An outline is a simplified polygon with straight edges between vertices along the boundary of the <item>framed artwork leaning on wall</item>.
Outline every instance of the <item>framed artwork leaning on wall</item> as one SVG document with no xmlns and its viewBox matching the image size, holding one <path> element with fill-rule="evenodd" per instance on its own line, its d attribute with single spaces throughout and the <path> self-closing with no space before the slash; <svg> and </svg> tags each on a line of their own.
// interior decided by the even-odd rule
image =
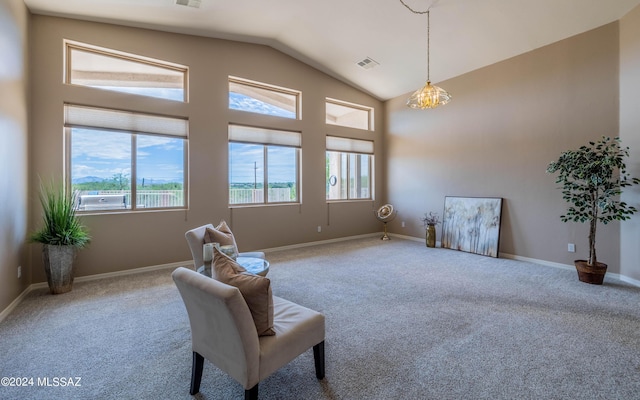
<svg viewBox="0 0 640 400">
<path fill-rule="evenodd" d="M 443 248 L 453 249 L 497 258 L 499 253 L 499 241 L 501 221 L 502 198 L 457 197 L 453 196 L 446 196 L 443 217 L 441 244 Z"/>
</svg>

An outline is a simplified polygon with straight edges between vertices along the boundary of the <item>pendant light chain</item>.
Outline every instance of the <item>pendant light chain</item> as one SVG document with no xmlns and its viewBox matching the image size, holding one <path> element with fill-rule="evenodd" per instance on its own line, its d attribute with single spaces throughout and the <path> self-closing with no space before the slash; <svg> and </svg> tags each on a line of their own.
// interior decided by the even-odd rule
<svg viewBox="0 0 640 400">
<path fill-rule="evenodd" d="M 437 0 L 428 7 L 426 11 L 421 11 L 415 10 L 408 5 L 402 0 L 399 0 L 401 3 L 403 5 L 414 14 L 418 14 L 420 15 L 427 14 L 427 81 L 430 82 L 430 8 L 434 6 L 439 0 Z"/>
<path fill-rule="evenodd" d="M 429 12 L 429 9 L 438 1 L 434 2 L 431 6 L 430 5 L 426 11 L 418 11 L 413 9 L 402 0 L 400 0 L 401 3 L 414 14 L 424 14 Z"/>
<path fill-rule="evenodd" d="M 403 6 L 404 6 L 413 13 L 422 15 L 427 13 L 427 81 L 424 87 L 414 92 L 407 101 L 406 105 L 411 108 L 416 109 L 426 109 L 435 108 L 440 105 L 444 105 L 450 102 L 451 96 L 449 93 L 440 87 L 431 85 L 430 78 L 430 8 L 436 4 L 439 0 L 433 1 L 426 11 L 421 11 L 415 10 L 406 4 L 404 0 L 399 0 Z"/>
<path fill-rule="evenodd" d="M 427 82 L 430 82 L 430 17 L 429 8 L 426 13 L 427 15 Z"/>
</svg>

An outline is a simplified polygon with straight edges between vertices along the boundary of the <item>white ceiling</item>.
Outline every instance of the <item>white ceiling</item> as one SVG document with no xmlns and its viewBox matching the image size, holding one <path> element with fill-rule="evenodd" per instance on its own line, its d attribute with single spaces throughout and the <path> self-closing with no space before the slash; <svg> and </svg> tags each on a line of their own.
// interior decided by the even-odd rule
<svg viewBox="0 0 640 400">
<path fill-rule="evenodd" d="M 201 0 L 200 8 L 175 5 L 176 0 L 23 0 L 32 13 L 59 16 L 263 44 L 277 49 L 384 100 L 410 92 L 422 86 L 426 79 L 426 15 L 413 14 L 397 0 Z M 407 5 L 417 10 L 431 9 L 431 81 L 437 83 L 617 20 L 639 4 L 640 0 L 404 0 Z M 365 71 L 356 63 L 369 56 L 381 65 Z"/>
</svg>

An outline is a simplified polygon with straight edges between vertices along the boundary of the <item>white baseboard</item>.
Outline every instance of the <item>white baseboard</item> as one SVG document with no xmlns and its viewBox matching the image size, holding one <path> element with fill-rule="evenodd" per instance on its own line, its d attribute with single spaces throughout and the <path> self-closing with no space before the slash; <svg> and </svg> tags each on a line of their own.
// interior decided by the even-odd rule
<svg viewBox="0 0 640 400">
<path fill-rule="evenodd" d="M 106 273 L 84 276 L 75 278 L 73 282 L 83 282 L 90 281 L 107 278 L 123 276 L 146 272 L 170 268 L 177 268 L 181 266 L 192 267 L 193 265 L 193 260 L 188 260 L 190 261 L 179 262 L 143 267 L 127 270 Z M 44 287 L 48 286 L 44 282 Z"/>
<path fill-rule="evenodd" d="M 509 259 L 528 262 L 552 267 L 557 268 L 568 270 L 575 270 L 575 266 L 559 263 L 542 260 L 505 253 L 500 252 L 498 257 Z"/>
<path fill-rule="evenodd" d="M 426 240 L 425 238 L 421 238 L 410 236 L 398 234 L 392 234 L 394 235 L 389 235 L 392 239 L 397 237 L 398 238 L 419 242 L 425 242 Z"/>
<path fill-rule="evenodd" d="M 193 260 L 186 260 L 188 261 L 179 262 L 143 267 L 120 271 L 83 276 L 74 278 L 74 282 L 84 282 L 114 277 L 123 276 L 146 272 L 183 266 L 190 268 L 193 266 Z M 299 248 L 348 240 L 376 236 L 383 233 L 373 233 L 319 241 L 303 243 L 294 245 L 259 250 L 264 252 Z M 0 324 L 31 291 L 48 287 L 47 282 L 39 282 L 30 285 L 8 306 L 0 313 Z"/>
<path fill-rule="evenodd" d="M 575 266 L 571 265 L 553 262 L 549 261 L 526 257 L 500 252 L 499 257 L 507 259 L 511 259 L 521 261 L 567 270 L 575 271 Z M 616 273 L 607 272 L 607 276 L 635 286 L 640 288 L 640 280 L 638 280 Z M 421 238 L 403 235 L 393 234 L 394 237 L 420 242 L 424 242 L 426 238 Z M 442 243 L 437 242 L 435 247 L 440 247 Z"/>
<path fill-rule="evenodd" d="M 0 323 L 15 309 L 28 294 L 28 293 L 32 291 L 34 285 L 30 285 L 30 286 L 26 288 L 23 292 L 0 313 Z"/>
<path fill-rule="evenodd" d="M 339 238 L 310 242 L 278 247 L 262 249 L 256 250 L 259 251 L 266 252 L 273 251 L 277 251 L 293 249 L 301 248 L 319 245 L 345 241 L 350 240 L 378 236 L 384 234 L 381 232 L 379 233 L 372 233 Z"/>
<path fill-rule="evenodd" d="M 115 277 L 130 275 L 145 272 L 184 266 L 191 268 L 193 264 L 192 260 L 179 262 L 143 267 L 127 270 L 76 277 L 73 282 L 83 282 Z M 366 234 L 304 243 L 292 245 L 263 249 L 259 250 L 264 252 L 294 249 L 355 239 L 373 237 L 383 235 L 383 232 Z M 514 255 L 507 253 L 500 253 L 499 257 L 510 259 L 529 262 L 536 264 L 569 270 L 574 270 L 575 266 L 526 257 Z M 6 318 L 29 293 L 33 290 L 47 287 L 47 282 L 40 282 L 31 285 L 24 290 L 13 302 L 0 313 L 0 323 Z M 640 281 L 615 273 L 607 273 L 607 275 L 615 279 L 640 287 Z M 398 234 L 394 234 L 390 237 L 394 237 L 419 242 L 424 242 L 426 238 L 421 238 Z M 441 243 L 437 242 L 435 247 L 440 247 Z"/>
<path fill-rule="evenodd" d="M 640 287 L 640 280 L 633 279 L 623 275 L 613 273 L 612 275 L 621 281 L 628 283 L 635 286 Z"/>
<path fill-rule="evenodd" d="M 393 237 L 401 238 L 402 239 L 414 241 L 423 243 L 426 247 L 426 238 L 424 237 L 416 237 L 398 234 L 393 234 L 392 238 Z M 441 243 L 440 241 L 436 241 L 436 246 L 437 248 L 441 247 Z"/>
<path fill-rule="evenodd" d="M 552 262 L 541 260 L 525 257 L 513 255 L 506 253 L 500 253 L 500 257 L 517 260 L 525 261 L 529 262 L 567 270 L 575 271 L 575 266 L 566 264 Z M 640 281 L 617 273 L 607 272 L 606 276 L 615 279 L 628 283 L 635 286 L 640 287 Z"/>
<path fill-rule="evenodd" d="M 178 267 L 183 266 L 192 267 L 194 261 L 190 260 L 189 261 L 164 264 L 137 268 L 127 270 L 76 277 L 74 278 L 74 282 L 84 282 L 108 278 L 136 274 L 145 272 Z M 7 307 L 0 313 L 0 324 L 30 292 L 37 289 L 47 288 L 48 286 L 47 282 L 39 282 L 30 285 Z"/>
</svg>

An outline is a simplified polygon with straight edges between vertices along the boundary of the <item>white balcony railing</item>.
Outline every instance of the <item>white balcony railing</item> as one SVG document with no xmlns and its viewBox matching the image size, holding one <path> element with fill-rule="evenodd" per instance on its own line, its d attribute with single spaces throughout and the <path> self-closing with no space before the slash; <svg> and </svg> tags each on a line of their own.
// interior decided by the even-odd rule
<svg viewBox="0 0 640 400">
<path fill-rule="evenodd" d="M 96 191 L 77 191 L 79 201 L 78 210 L 82 211 L 97 210 L 131 209 L 131 192 L 128 190 L 98 190 Z M 136 190 L 136 208 L 163 208 L 182 207 L 184 206 L 182 190 Z M 229 204 L 259 204 L 264 203 L 264 190 L 260 189 L 235 189 L 231 188 L 229 191 Z M 270 203 L 289 202 L 293 201 L 294 191 L 290 188 L 272 188 L 268 190 Z M 124 195 L 124 201 L 119 197 Z"/>
<path fill-rule="evenodd" d="M 131 192 L 127 190 L 101 190 L 97 191 L 77 191 L 79 201 L 78 210 L 101 210 L 123 208 L 127 209 L 131 207 Z M 136 208 L 163 208 L 180 207 L 184 206 L 183 195 L 183 190 L 136 190 Z M 124 196 L 124 203 L 118 199 L 120 196 Z"/>
<path fill-rule="evenodd" d="M 229 188 L 229 204 L 249 204 L 264 203 L 264 189 L 237 189 Z M 270 203 L 285 202 L 294 202 L 292 190 L 291 188 L 270 188 L 268 191 L 268 199 Z"/>
</svg>

